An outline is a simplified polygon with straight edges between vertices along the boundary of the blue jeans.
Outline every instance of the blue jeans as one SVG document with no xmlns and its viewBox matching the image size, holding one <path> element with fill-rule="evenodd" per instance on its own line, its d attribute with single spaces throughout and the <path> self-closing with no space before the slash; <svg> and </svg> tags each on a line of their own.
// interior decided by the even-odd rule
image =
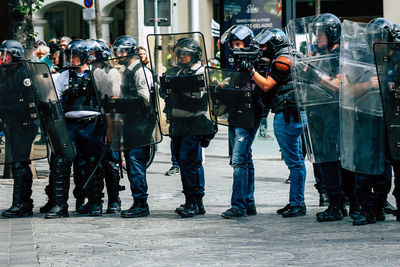
<svg viewBox="0 0 400 267">
<path fill-rule="evenodd" d="M 177 160 L 180 170 L 182 184 L 183 188 L 183 192 L 186 197 L 193 197 L 202 198 L 204 195 L 204 187 L 205 183 L 204 174 L 204 170 L 202 164 L 202 148 L 200 144 L 201 140 L 201 136 L 171 136 L 173 142 L 174 154 Z"/>
<path fill-rule="evenodd" d="M 252 158 L 252 151 L 251 147 L 255 137 L 259 125 L 251 129 L 229 127 L 229 138 L 232 148 L 232 165 L 234 170 L 233 175 L 233 182 L 231 202 L 231 206 L 245 212 L 247 206 L 255 204 L 254 195 L 255 186 L 254 183 L 254 166 Z"/>
<path fill-rule="evenodd" d="M 150 146 L 145 146 L 143 147 L 126 150 L 125 149 L 124 153 L 126 164 L 128 177 L 133 198 L 136 199 L 147 199 L 148 195 L 147 191 L 148 189 L 146 178 L 146 163 L 148 162 L 150 155 Z"/>
<path fill-rule="evenodd" d="M 283 112 L 279 113 L 275 114 L 273 126 L 274 126 L 274 132 L 281 150 L 284 160 L 290 171 L 290 183 L 289 204 L 292 206 L 298 206 L 304 204 L 304 193 L 306 173 L 306 169 L 304 159 L 302 153 L 301 135 L 302 131 L 302 125 L 301 121 L 295 122 L 291 116 L 290 123 L 285 123 L 285 120 Z M 301 118 L 305 123 L 307 120 L 305 112 L 300 112 Z"/>
</svg>

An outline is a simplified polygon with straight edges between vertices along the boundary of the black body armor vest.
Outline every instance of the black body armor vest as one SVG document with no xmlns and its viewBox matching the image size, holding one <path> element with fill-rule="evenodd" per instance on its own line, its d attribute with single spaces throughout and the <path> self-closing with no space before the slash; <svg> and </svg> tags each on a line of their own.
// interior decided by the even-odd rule
<svg viewBox="0 0 400 267">
<path fill-rule="evenodd" d="M 75 71 L 69 70 L 69 88 L 64 93 L 65 98 L 64 101 L 64 112 L 75 111 L 99 111 L 99 107 L 97 99 L 95 94 L 93 82 L 91 78 L 90 72 L 87 70 L 84 71 L 84 75 L 82 77 L 78 77 Z"/>
<path fill-rule="evenodd" d="M 0 75 L 5 77 L 0 86 L 0 118 L 6 122 L 13 124 L 17 123 L 18 124 L 26 125 L 38 120 L 39 118 L 37 114 L 36 104 L 33 92 L 31 86 L 29 76 L 25 68 L 21 65 L 13 65 L 5 66 L 0 70 L 4 72 Z"/>
</svg>

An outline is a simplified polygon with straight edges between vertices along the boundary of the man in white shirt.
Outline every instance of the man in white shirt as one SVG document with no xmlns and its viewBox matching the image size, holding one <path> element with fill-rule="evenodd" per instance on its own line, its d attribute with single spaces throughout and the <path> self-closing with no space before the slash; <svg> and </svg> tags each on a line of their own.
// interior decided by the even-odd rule
<svg viewBox="0 0 400 267">
<path fill-rule="evenodd" d="M 87 162 L 89 171 L 88 174 L 92 173 L 100 159 L 100 155 L 102 155 L 105 148 L 104 139 L 104 127 L 95 93 L 92 78 L 88 69 L 87 61 L 89 57 L 89 49 L 87 43 L 82 40 L 78 39 L 70 42 L 65 51 L 67 58 L 71 65 L 69 69 L 61 73 L 55 81 L 56 90 L 64 110 L 69 132 L 76 154 L 82 154 Z M 45 216 L 45 218 L 50 218 L 69 217 L 67 201 L 69 192 L 70 176 L 73 159 L 67 159 L 57 155 L 51 167 L 53 199 L 54 199 L 54 206 Z M 102 213 L 102 191 L 104 186 L 103 179 L 102 168 L 100 165 L 97 169 L 92 178 L 88 183 L 89 216 L 100 216 Z"/>
</svg>

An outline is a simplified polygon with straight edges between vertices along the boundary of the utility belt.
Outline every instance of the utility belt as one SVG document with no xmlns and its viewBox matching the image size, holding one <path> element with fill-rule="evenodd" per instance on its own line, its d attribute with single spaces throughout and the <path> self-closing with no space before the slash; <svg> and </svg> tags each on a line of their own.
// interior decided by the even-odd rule
<svg viewBox="0 0 400 267">
<path fill-rule="evenodd" d="M 89 124 L 97 122 L 103 121 L 103 117 L 99 115 L 92 115 L 94 116 L 90 116 L 81 118 L 66 118 L 66 122 L 68 123 L 75 124 Z"/>
</svg>

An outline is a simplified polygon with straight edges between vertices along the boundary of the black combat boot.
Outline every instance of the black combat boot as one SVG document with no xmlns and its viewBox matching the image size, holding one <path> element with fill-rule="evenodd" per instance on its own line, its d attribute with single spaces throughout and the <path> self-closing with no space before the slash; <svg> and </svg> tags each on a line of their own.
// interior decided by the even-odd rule
<svg viewBox="0 0 400 267">
<path fill-rule="evenodd" d="M 184 210 L 180 213 L 181 217 L 184 218 L 192 217 L 198 214 L 197 206 L 194 197 L 189 197 L 188 195 L 187 200 L 186 204 L 185 202 Z"/>
<path fill-rule="evenodd" d="M 77 199 L 76 197 L 75 207 L 75 211 L 80 214 L 87 214 L 89 213 L 89 209 L 90 207 L 88 203 L 85 204 L 85 198 L 79 197 Z"/>
<path fill-rule="evenodd" d="M 316 213 L 317 221 L 321 222 L 332 221 L 342 220 L 343 219 L 343 215 L 341 210 L 343 205 L 342 202 L 343 202 L 340 196 L 334 195 L 330 195 L 329 198 L 329 204 L 328 208 L 323 212 Z M 346 210 L 346 214 L 347 216 L 347 212 Z"/>
<path fill-rule="evenodd" d="M 396 197 L 396 208 L 397 206 L 396 219 L 398 221 L 400 221 L 400 197 L 398 200 Z"/>
<path fill-rule="evenodd" d="M 387 201 L 383 200 L 376 200 L 375 203 L 374 209 L 376 220 L 377 221 L 384 221 L 385 219 L 385 214 L 384 210 L 385 202 Z"/>
<path fill-rule="evenodd" d="M 48 219 L 54 218 L 69 217 L 68 209 L 67 198 L 65 195 L 65 189 L 66 185 L 65 184 L 65 180 L 57 180 L 56 178 L 56 180 L 53 186 L 54 186 L 54 197 L 55 203 L 48 213 L 46 213 L 45 218 Z"/>
<path fill-rule="evenodd" d="M 175 212 L 180 215 L 181 215 L 181 214 L 185 208 L 185 204 L 181 204 L 180 206 L 175 209 Z"/>
<path fill-rule="evenodd" d="M 29 183 L 28 179 L 32 180 L 32 175 L 30 171 L 29 166 L 18 166 L 19 167 L 12 168 L 14 182 L 13 189 L 13 199 L 12 206 L 8 209 L 2 213 L 2 216 L 10 218 L 16 218 L 21 217 L 32 216 L 33 202 L 30 198 L 31 193 L 31 189 L 23 188 L 25 187 L 29 187 Z M 28 185 L 23 184 L 28 181 Z M 29 172 L 25 169 L 28 168 Z M 28 194 L 25 197 L 24 194 Z M 31 187 L 32 182 L 30 182 Z"/>
<path fill-rule="evenodd" d="M 304 202 L 302 205 L 296 206 L 290 206 L 290 208 L 286 211 L 282 213 L 282 217 L 292 217 L 305 216 L 306 214 L 306 206 Z"/>
<path fill-rule="evenodd" d="M 256 205 L 254 204 L 251 205 L 247 207 L 246 206 L 246 211 L 248 216 L 257 215 Z"/>
<path fill-rule="evenodd" d="M 106 213 L 108 214 L 117 213 L 121 211 L 121 202 L 119 198 L 119 196 L 117 200 L 117 201 L 110 202 L 110 199 L 107 206 L 107 208 Z"/>
<path fill-rule="evenodd" d="M 93 177 L 93 179 L 89 184 L 89 195 L 88 208 L 89 206 L 88 215 L 91 216 L 101 216 L 102 214 L 102 201 L 103 195 L 102 191 L 104 186 L 103 182 L 102 177 Z"/>
<path fill-rule="evenodd" d="M 53 163 L 55 165 L 51 169 L 51 174 L 49 175 L 54 175 L 52 181 L 52 185 L 51 185 L 54 202 L 54 204 L 50 211 L 45 214 L 45 218 L 48 219 L 65 217 L 69 217 L 68 209 L 68 205 L 67 203 L 68 199 L 70 176 L 70 169 L 64 160 L 60 158 L 56 158 Z"/>
<path fill-rule="evenodd" d="M 127 210 L 122 211 L 120 215 L 123 218 L 130 218 L 145 217 L 149 215 L 150 214 L 149 209 L 149 207 L 147 203 L 147 199 L 134 199 L 134 202 L 132 206 Z"/>
<path fill-rule="evenodd" d="M 204 197 L 200 196 L 198 197 L 196 197 L 195 200 L 197 207 L 197 214 L 200 215 L 204 215 L 206 213 L 203 202 L 202 198 Z"/>
<path fill-rule="evenodd" d="M 376 223 L 376 220 L 373 207 L 363 207 L 362 205 L 360 212 L 360 214 L 354 219 L 353 220 L 353 225 L 361 225 L 372 224 Z"/>
<path fill-rule="evenodd" d="M 181 215 L 183 211 L 185 208 L 185 206 L 188 201 L 187 197 L 185 195 L 185 203 L 180 205 L 180 206 L 175 209 L 175 212 L 179 215 Z"/>
<path fill-rule="evenodd" d="M 119 170 L 117 166 L 112 162 L 107 160 L 103 160 L 103 165 L 104 169 L 106 186 L 108 198 L 108 203 L 106 212 L 107 214 L 120 212 L 121 210 L 121 202 L 119 196 Z"/>
<path fill-rule="evenodd" d="M 327 193 L 320 193 L 319 198 L 319 205 L 320 207 L 327 206 L 329 205 L 330 199 Z"/>
<path fill-rule="evenodd" d="M 353 220 L 357 218 L 360 215 L 361 209 L 358 203 L 354 200 L 350 200 L 349 211 L 349 215 Z"/>
</svg>

